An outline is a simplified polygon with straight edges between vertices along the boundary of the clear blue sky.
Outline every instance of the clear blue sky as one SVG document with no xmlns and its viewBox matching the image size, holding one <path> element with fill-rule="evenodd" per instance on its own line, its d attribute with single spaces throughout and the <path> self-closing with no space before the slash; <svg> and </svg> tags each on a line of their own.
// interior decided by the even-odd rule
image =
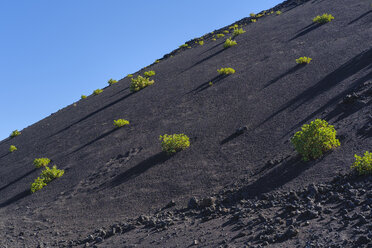
<svg viewBox="0 0 372 248">
<path fill-rule="evenodd" d="M 168 0 L 62 0 L 58 1 L 44 0 L 0 0 L 0 81 L 1 85 L 0 96 L 0 140 L 4 139 L 15 129 L 20 130 L 46 117 L 64 107 L 80 99 L 81 94 L 90 95 L 94 89 L 106 87 L 109 78 L 119 79 L 148 65 L 185 42 L 232 23 L 250 14 L 273 7 L 283 1 L 273 0 L 190 0 L 186 1 Z"/>
</svg>

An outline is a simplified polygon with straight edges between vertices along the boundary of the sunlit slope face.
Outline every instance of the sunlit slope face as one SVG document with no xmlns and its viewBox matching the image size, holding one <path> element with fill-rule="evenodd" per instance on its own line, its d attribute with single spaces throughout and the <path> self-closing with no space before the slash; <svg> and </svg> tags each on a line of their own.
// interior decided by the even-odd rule
<svg viewBox="0 0 372 248">
<path fill-rule="evenodd" d="M 70 228 L 78 233 L 85 228 L 110 224 L 121 218 L 137 216 L 162 207 L 173 199 L 182 207 L 193 196 L 204 196 L 217 192 L 227 185 L 252 185 L 247 198 L 259 193 L 297 188 L 310 183 L 326 181 L 332 178 L 339 172 L 349 171 L 354 159 L 354 154 L 362 154 L 371 146 L 370 123 L 370 84 L 371 66 L 370 29 L 368 8 L 363 1 L 309 1 L 296 5 L 289 4 L 257 16 L 237 22 L 237 28 L 233 24 L 191 41 L 186 41 L 188 47 L 182 47 L 149 66 L 102 89 L 99 94 L 92 94 L 21 131 L 21 135 L 0 142 L 0 170 L 1 208 L 14 223 L 21 220 L 18 216 L 26 215 L 34 221 L 42 217 L 55 220 L 62 228 Z M 335 128 L 340 145 L 309 162 L 303 162 L 290 141 L 300 127 L 316 119 L 324 119 Z M 48 158 L 65 173 L 33 194 L 29 193 L 31 184 L 41 173 L 33 164 L 34 158 Z M 185 134 L 166 144 L 175 152 L 170 155 L 163 151 L 160 136 Z M 333 14 L 333 21 L 320 25 L 314 23 L 313 18 L 324 13 Z M 310 63 L 299 64 L 295 61 L 302 57 L 311 58 Z M 227 38 L 235 41 L 236 45 L 224 47 Z M 17 146 L 17 151 L 8 153 L 10 145 Z M 246 31 L 233 36 L 235 28 Z"/>
</svg>

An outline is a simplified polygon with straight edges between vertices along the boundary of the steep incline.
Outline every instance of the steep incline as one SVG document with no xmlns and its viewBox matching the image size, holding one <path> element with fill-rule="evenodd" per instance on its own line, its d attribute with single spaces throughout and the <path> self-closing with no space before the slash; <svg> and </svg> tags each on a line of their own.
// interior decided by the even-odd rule
<svg viewBox="0 0 372 248">
<path fill-rule="evenodd" d="M 248 18 L 239 22 L 247 32 L 235 38 L 238 45 L 227 49 L 223 48 L 224 37 L 214 41 L 206 37 L 204 45 L 182 50 L 134 74 L 138 75 L 148 70 L 156 71 L 155 84 L 136 93 L 129 93 L 130 78 L 125 78 L 105 89 L 100 95 L 89 97 L 69 106 L 23 130 L 21 136 L 1 141 L 0 149 L 0 236 L 5 237 L 0 244 L 13 246 L 11 240 L 36 245 L 40 240 L 50 242 L 61 238 L 61 232 L 68 238 L 83 236 L 98 226 L 108 225 L 120 219 L 153 212 L 173 199 L 180 205 L 185 205 L 190 197 L 210 195 L 233 183 L 243 181 L 249 188 L 247 197 L 274 190 L 296 189 L 307 184 L 328 181 L 338 173 L 348 171 L 356 153 L 360 154 L 371 148 L 372 126 L 371 97 L 372 59 L 371 35 L 372 31 L 371 4 L 364 0 L 314 0 L 310 1 L 289 1 L 281 6 L 282 15 L 268 15 L 251 24 Z M 316 118 L 324 118 L 335 126 L 342 143 L 340 147 L 317 161 L 305 163 L 294 152 L 289 140 L 298 127 Z M 32 160 L 39 157 L 50 157 L 56 165 L 65 170 L 65 175 L 35 194 L 29 195 L 30 183 L 41 173 L 32 166 Z M 161 151 L 158 137 L 166 133 L 185 133 L 192 139 L 190 148 L 171 157 L 165 156 Z M 312 24 L 312 17 L 324 13 L 330 13 L 336 18 L 331 23 L 319 26 Z M 217 68 L 232 67 L 237 73 L 224 78 L 217 77 Z M 119 118 L 129 119 L 131 125 L 115 130 L 112 121 Z M 305 67 L 296 66 L 295 59 L 302 56 L 312 57 L 313 61 Z M 19 232 L 40 233 L 38 237 L 28 236 L 22 239 L 14 238 Z M 235 135 L 235 129 L 246 125 L 249 129 L 241 135 Z M 7 153 L 10 145 L 17 145 L 18 152 Z M 353 92 L 354 97 L 344 102 L 345 97 Z"/>
</svg>

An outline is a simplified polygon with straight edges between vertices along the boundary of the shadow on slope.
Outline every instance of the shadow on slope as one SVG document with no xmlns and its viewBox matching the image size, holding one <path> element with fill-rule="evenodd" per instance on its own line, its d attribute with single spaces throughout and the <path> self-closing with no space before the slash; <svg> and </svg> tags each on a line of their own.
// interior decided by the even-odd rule
<svg viewBox="0 0 372 248">
<path fill-rule="evenodd" d="M 350 25 L 356 22 L 369 14 L 372 13 L 372 10 L 369 11 L 363 14 L 357 18 L 348 23 L 348 25 Z"/>
<path fill-rule="evenodd" d="M 2 203 L 0 203 L 0 208 L 3 208 L 11 204 L 16 202 L 21 199 L 31 194 L 31 193 L 30 189 L 28 189 L 16 195 Z"/>
<path fill-rule="evenodd" d="M 218 82 L 227 77 L 227 75 L 219 75 L 215 77 L 210 80 L 209 80 L 206 82 L 205 82 L 194 89 L 188 92 L 187 94 L 194 93 L 199 93 L 205 90 L 210 87 L 212 87 L 208 84 L 211 82 L 214 84 Z"/>
<path fill-rule="evenodd" d="M 316 29 L 321 26 L 321 24 L 313 23 L 311 24 L 300 30 L 299 30 L 295 36 L 288 41 L 292 41 L 300 37 L 305 35 L 310 32 Z"/>
<path fill-rule="evenodd" d="M 300 69 L 300 68 L 304 68 L 306 66 L 298 64 L 297 65 L 288 70 L 280 75 L 276 77 L 267 83 L 264 87 L 265 88 L 271 85 L 272 84 L 276 83 L 276 82 L 290 74 L 294 73 Z"/>
<path fill-rule="evenodd" d="M 28 176 L 37 170 L 35 167 L 34 169 L 28 172 L 16 179 L 7 184 L 6 185 L 1 187 L 0 190 L 1 191 L 5 189 L 15 183 L 19 181 Z"/>
</svg>

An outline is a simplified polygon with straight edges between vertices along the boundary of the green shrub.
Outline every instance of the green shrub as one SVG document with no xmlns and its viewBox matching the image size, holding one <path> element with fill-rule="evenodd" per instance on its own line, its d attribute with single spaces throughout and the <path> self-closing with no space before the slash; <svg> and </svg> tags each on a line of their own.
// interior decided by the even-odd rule
<svg viewBox="0 0 372 248">
<path fill-rule="evenodd" d="M 320 16 L 319 15 L 314 18 L 313 17 L 313 22 L 319 23 L 320 24 L 324 24 L 329 22 L 333 20 L 335 18 L 330 14 L 326 14 L 326 13 Z"/>
<path fill-rule="evenodd" d="M 278 15 L 282 14 L 282 12 L 278 10 L 277 12 L 276 10 L 276 15 Z"/>
<path fill-rule="evenodd" d="M 353 169 L 357 170 L 360 175 L 363 175 L 372 174 L 372 153 L 366 151 L 363 157 L 356 155 L 356 154 L 354 155 L 356 160 L 351 167 Z"/>
<path fill-rule="evenodd" d="M 328 124 L 325 120 L 317 119 L 308 124 L 305 124 L 301 127 L 302 131 L 297 131 L 293 137 L 292 136 L 291 142 L 294 146 L 296 150 L 302 157 L 305 162 L 311 159 L 316 159 L 322 156 L 324 152 L 325 152 L 341 145 L 338 139 L 336 139 L 336 131 L 333 126 Z"/>
<path fill-rule="evenodd" d="M 232 46 L 237 45 L 237 42 L 236 41 L 231 39 L 232 38 L 228 38 L 225 42 L 224 44 L 224 48 L 228 48 Z"/>
<path fill-rule="evenodd" d="M 145 73 L 144 71 L 144 76 L 148 78 L 155 75 L 155 71 L 146 71 Z"/>
<path fill-rule="evenodd" d="M 223 33 L 228 34 L 230 32 L 228 30 L 224 30 Z"/>
<path fill-rule="evenodd" d="M 38 158 L 34 160 L 33 164 L 34 164 L 36 168 L 45 167 L 49 164 L 51 160 L 47 158 Z"/>
<path fill-rule="evenodd" d="M 258 14 L 257 13 L 256 18 L 259 18 L 263 16 L 263 14 Z"/>
<path fill-rule="evenodd" d="M 253 23 L 256 23 L 258 21 L 255 19 L 251 19 L 252 24 Z"/>
<path fill-rule="evenodd" d="M 16 146 L 12 145 L 11 145 L 9 149 L 9 152 L 13 152 L 17 150 Z"/>
<path fill-rule="evenodd" d="M 212 41 L 216 41 L 216 38 L 212 38 Z"/>
<path fill-rule="evenodd" d="M 155 61 L 155 63 L 159 63 L 161 61 L 159 59 Z"/>
<path fill-rule="evenodd" d="M 45 180 L 44 181 L 46 184 L 57 178 L 61 177 L 64 173 L 64 170 L 57 169 L 57 167 L 55 164 L 50 170 L 50 168 L 46 166 L 44 170 L 41 173 L 41 178 Z"/>
<path fill-rule="evenodd" d="M 42 189 L 43 187 L 47 185 L 44 181 L 44 179 L 43 178 L 39 178 L 39 177 L 33 181 L 35 182 L 31 184 L 31 192 L 33 193 L 37 191 Z"/>
<path fill-rule="evenodd" d="M 213 86 L 213 82 L 209 82 L 209 86 Z"/>
<path fill-rule="evenodd" d="M 223 34 L 217 34 L 216 37 L 219 38 L 226 36 Z"/>
<path fill-rule="evenodd" d="M 81 95 L 81 99 L 86 99 L 88 97 L 85 95 Z"/>
<path fill-rule="evenodd" d="M 234 74 L 235 72 L 236 71 L 232 68 L 220 68 L 222 69 L 218 69 L 217 72 L 221 75 L 225 75 Z"/>
<path fill-rule="evenodd" d="M 299 64 L 309 64 L 312 59 L 313 58 L 305 57 L 301 57 L 297 59 L 296 58 L 296 63 Z"/>
<path fill-rule="evenodd" d="M 189 147 L 190 146 L 190 142 L 188 137 L 184 134 L 176 134 L 170 135 L 164 134 L 164 135 L 159 137 L 159 138 L 161 141 L 162 150 L 167 153 L 170 154 L 176 153 L 178 151 L 183 150 Z"/>
<path fill-rule="evenodd" d="M 197 43 L 200 45 L 204 45 L 204 41 L 202 40 Z"/>
<path fill-rule="evenodd" d="M 244 33 L 247 31 L 245 31 L 241 28 L 239 29 L 234 29 L 233 34 L 234 37 Z"/>
<path fill-rule="evenodd" d="M 93 91 L 93 95 L 97 95 L 103 92 L 103 90 L 101 89 L 97 89 Z"/>
<path fill-rule="evenodd" d="M 15 130 L 10 134 L 10 138 L 11 136 L 12 138 L 17 136 L 21 134 L 22 133 L 17 130 Z"/>
<path fill-rule="evenodd" d="M 250 13 L 250 17 L 255 17 L 256 15 L 254 13 Z"/>
<path fill-rule="evenodd" d="M 132 78 L 131 80 L 132 82 L 130 86 L 130 90 L 133 92 L 139 91 L 140 90 L 148 86 L 153 84 L 154 82 L 154 80 L 150 80 L 149 78 L 145 77 L 143 77 L 139 75 L 137 78 Z"/>
<path fill-rule="evenodd" d="M 129 125 L 129 121 L 124 119 L 117 119 L 119 120 L 114 120 L 114 126 L 118 127 L 122 127 L 126 125 Z"/>
<path fill-rule="evenodd" d="M 132 78 L 134 76 L 132 74 L 128 74 L 127 76 L 128 78 Z"/>
<path fill-rule="evenodd" d="M 117 83 L 118 81 L 111 78 L 111 79 L 108 80 L 108 84 L 111 85 Z"/>
<path fill-rule="evenodd" d="M 234 25 L 229 27 L 229 29 L 236 29 L 240 26 L 237 24 Z"/>
<path fill-rule="evenodd" d="M 187 48 L 188 46 L 188 44 L 186 43 L 178 47 L 181 48 Z"/>
</svg>

